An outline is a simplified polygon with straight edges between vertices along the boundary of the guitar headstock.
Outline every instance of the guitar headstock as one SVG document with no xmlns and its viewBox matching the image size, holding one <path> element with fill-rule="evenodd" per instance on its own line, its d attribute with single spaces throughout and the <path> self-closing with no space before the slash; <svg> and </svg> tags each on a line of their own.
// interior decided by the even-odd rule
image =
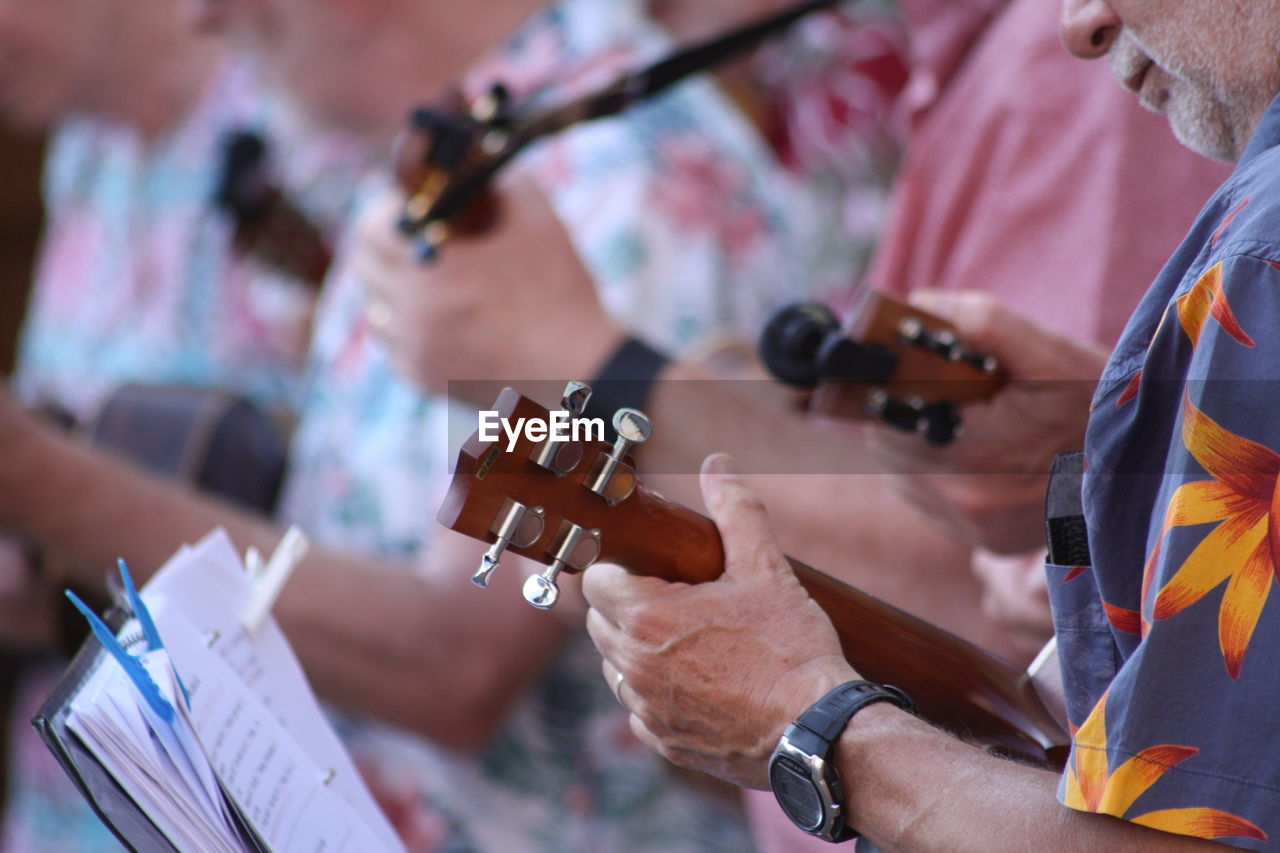
<svg viewBox="0 0 1280 853">
<path fill-rule="evenodd" d="M 953 326 L 945 320 L 877 291 L 869 290 L 864 293 L 843 330 L 832 311 L 818 304 L 801 304 L 782 309 L 771 320 L 761 336 L 760 351 L 765 365 L 779 380 L 812 393 L 811 410 L 825 416 L 844 419 L 878 419 L 902 430 L 917 432 L 934 445 L 948 445 L 960 432 L 958 406 L 991 397 L 1006 379 L 995 358 L 965 348 Z"/>
<path fill-rule="evenodd" d="M 233 241 L 237 251 L 250 255 L 260 262 L 316 290 L 322 286 L 332 260 L 332 254 L 322 232 L 279 186 L 271 172 L 268 145 L 259 133 L 248 131 L 237 131 L 228 134 L 223 141 L 222 161 L 213 198 L 214 206 L 229 217 L 233 226 Z"/>
<path fill-rule="evenodd" d="M 412 113 L 408 126 L 398 135 L 393 154 L 394 172 L 398 183 L 409 196 L 398 227 L 406 235 L 416 239 L 423 260 L 432 258 L 450 233 L 478 233 L 491 227 L 497 216 L 496 199 L 489 190 L 490 167 L 505 154 L 509 141 L 510 100 L 504 87 L 496 85 L 485 95 L 467 106 L 458 95 L 451 96 L 438 108 L 418 108 Z"/>
<path fill-rule="evenodd" d="M 452 530 L 492 543 L 472 581 L 483 588 L 507 550 L 549 565 L 543 575 L 530 577 L 523 588 L 527 601 L 544 610 L 554 605 L 559 593 L 555 582 L 560 573 L 577 573 L 600 559 L 626 563 L 638 531 L 645 530 L 648 517 L 663 510 L 664 501 L 642 489 L 629 449 L 650 438 L 649 418 L 635 409 L 620 409 L 612 420 L 618 439 L 611 445 L 604 440 L 604 420 L 581 417 L 591 391 L 584 383 L 573 382 L 566 387 L 559 410 L 552 410 L 506 387 L 490 411 L 480 412 L 480 427 L 461 448 L 451 486 L 436 519 Z"/>
</svg>

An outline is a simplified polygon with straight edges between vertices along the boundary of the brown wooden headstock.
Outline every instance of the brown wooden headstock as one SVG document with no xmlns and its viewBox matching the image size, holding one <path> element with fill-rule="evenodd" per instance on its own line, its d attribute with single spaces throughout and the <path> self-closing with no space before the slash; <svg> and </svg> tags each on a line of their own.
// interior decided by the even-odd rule
<svg viewBox="0 0 1280 853">
<path fill-rule="evenodd" d="M 232 132 L 224 141 L 223 160 L 214 196 L 214 205 L 229 215 L 234 226 L 233 241 L 237 250 L 317 291 L 322 287 L 332 261 L 332 253 L 321 229 L 273 182 L 269 173 L 267 143 L 259 134 L 247 131 Z"/>
<path fill-rule="evenodd" d="M 566 441 L 532 440 L 523 433 L 509 450 L 507 434 L 499 427 L 497 441 L 482 441 L 479 430 L 462 446 L 451 487 L 436 518 L 449 528 L 493 544 L 474 580 L 483 587 L 505 549 L 551 566 L 547 573 L 526 583 L 526 597 L 537 606 L 548 607 L 555 603 L 554 582 L 559 572 L 576 573 L 599 559 L 670 580 L 694 582 L 713 579 L 722 571 L 723 557 L 718 533 L 711 520 L 649 492 L 639 481 L 627 447 L 647 439 L 647 421 L 641 413 L 624 409 L 613 419 L 622 437 L 614 444 L 585 438 L 590 420 L 577 420 L 578 438 Z M 502 392 L 492 410 L 512 426 L 533 421 L 549 424 L 552 412 L 508 387 Z M 585 398 L 571 399 L 575 385 L 579 394 L 590 394 L 580 383 L 572 383 L 558 417 L 568 424 L 585 404 Z"/>
<path fill-rule="evenodd" d="M 953 325 L 944 320 L 877 291 L 866 290 L 843 330 L 828 308 L 811 304 L 792 306 L 777 313 L 761 335 L 761 358 L 779 380 L 811 392 L 810 409 L 823 416 L 844 419 L 876 418 L 904 430 L 919 432 L 932 444 L 945 445 L 956 437 L 960 424 L 957 406 L 991 397 L 1006 380 L 994 358 L 971 351 L 962 344 Z"/>
<path fill-rule="evenodd" d="M 448 236 L 484 233 L 496 223 L 499 211 L 496 195 L 491 190 L 490 179 L 506 149 L 507 97 L 503 88 L 497 85 L 491 92 L 468 107 L 457 93 L 448 97 L 440 108 L 417 108 L 395 143 L 393 158 L 396 181 L 409 197 L 399 224 L 402 232 L 417 239 L 423 258 L 431 258 Z"/>
</svg>

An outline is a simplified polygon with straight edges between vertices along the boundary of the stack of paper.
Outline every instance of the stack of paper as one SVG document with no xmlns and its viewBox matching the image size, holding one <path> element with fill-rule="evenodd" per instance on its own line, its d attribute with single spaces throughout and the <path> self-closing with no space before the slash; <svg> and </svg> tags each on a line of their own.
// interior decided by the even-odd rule
<svg viewBox="0 0 1280 853">
<path fill-rule="evenodd" d="M 140 654 L 140 661 L 172 713 L 153 699 L 113 659 L 105 658 L 71 704 L 68 726 L 180 851 L 309 851 L 331 853 L 404 850 L 320 709 L 285 638 L 272 619 L 250 636 L 239 621 L 253 589 L 230 540 L 219 531 L 192 548 L 180 550 L 141 593 L 165 648 Z M 127 643 L 143 634 L 134 619 L 118 635 Z"/>
</svg>

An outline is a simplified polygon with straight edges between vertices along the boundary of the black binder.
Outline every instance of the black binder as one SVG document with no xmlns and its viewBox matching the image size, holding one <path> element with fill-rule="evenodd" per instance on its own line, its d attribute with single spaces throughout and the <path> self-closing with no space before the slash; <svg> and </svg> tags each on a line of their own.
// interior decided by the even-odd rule
<svg viewBox="0 0 1280 853">
<path fill-rule="evenodd" d="M 101 820 L 126 847 L 136 853 L 180 853 L 92 754 L 66 726 L 71 701 L 98 666 L 110 658 L 95 637 L 90 635 L 49 697 L 43 704 L 32 722 L 40 736 Z"/>
<path fill-rule="evenodd" d="M 47 700 L 43 703 L 31 723 L 98 817 L 127 849 L 136 853 L 181 853 L 80 740 L 66 725 L 71 703 L 81 688 L 100 665 L 115 665 L 96 637 L 90 634 Z M 260 853 L 270 853 L 269 849 L 249 824 L 232 798 L 227 797 L 244 839 L 251 849 Z M 104 615 L 108 624 L 117 627 L 126 621 L 126 616 L 116 608 Z"/>
</svg>

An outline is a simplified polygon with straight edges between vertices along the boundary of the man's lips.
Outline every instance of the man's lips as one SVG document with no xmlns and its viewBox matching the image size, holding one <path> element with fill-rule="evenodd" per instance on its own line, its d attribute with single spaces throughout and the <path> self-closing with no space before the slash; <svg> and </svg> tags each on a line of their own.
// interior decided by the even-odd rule
<svg viewBox="0 0 1280 853">
<path fill-rule="evenodd" d="M 1126 76 L 1122 83 L 1124 87 L 1132 93 L 1140 95 L 1144 84 L 1155 62 L 1148 60 L 1134 72 Z"/>
</svg>

